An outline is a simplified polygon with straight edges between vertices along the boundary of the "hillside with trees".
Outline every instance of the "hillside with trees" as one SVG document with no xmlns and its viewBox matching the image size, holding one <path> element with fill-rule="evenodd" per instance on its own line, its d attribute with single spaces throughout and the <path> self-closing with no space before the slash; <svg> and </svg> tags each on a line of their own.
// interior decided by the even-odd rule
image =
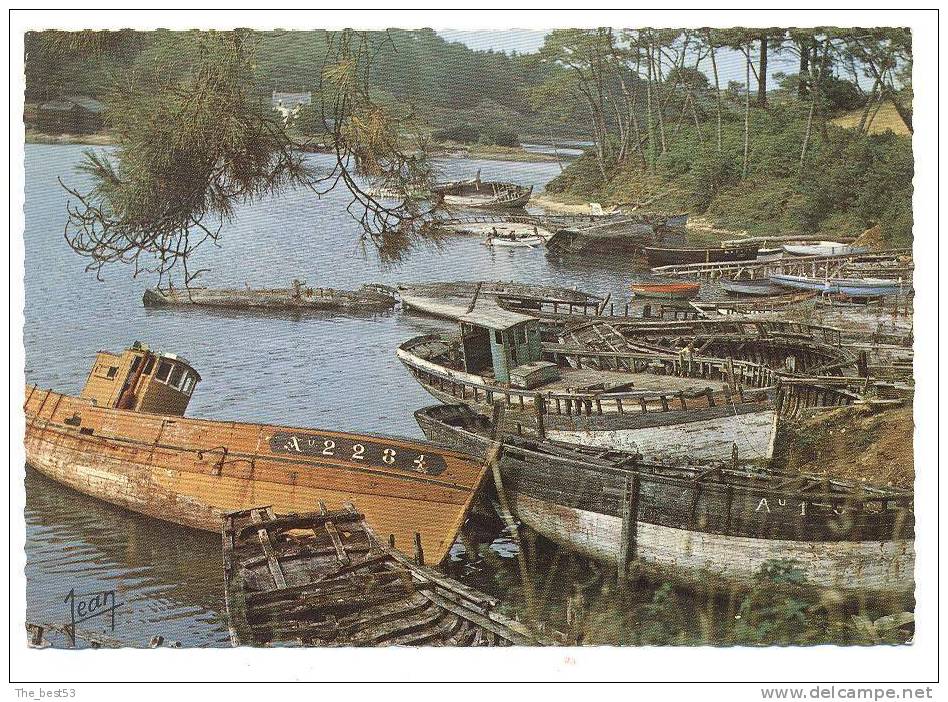
<svg viewBox="0 0 948 702">
<path fill-rule="evenodd" d="M 546 188 L 551 192 L 583 200 L 689 210 L 706 216 L 718 226 L 760 233 L 785 231 L 857 234 L 878 224 L 885 242 L 894 246 L 908 245 L 912 234 L 912 157 L 911 37 L 907 29 L 841 29 L 615 30 L 603 28 L 595 30 L 557 30 L 548 35 L 540 57 L 563 68 L 534 91 L 535 102 L 553 113 L 564 101 L 583 106 L 593 130 L 594 148 Z M 722 84 L 718 62 L 723 51 L 739 52 L 743 59 L 746 79 Z M 768 62 L 773 55 L 792 57 L 799 70 L 794 74 L 768 73 Z M 901 134 L 872 128 L 882 110 L 898 115 Z"/>
</svg>

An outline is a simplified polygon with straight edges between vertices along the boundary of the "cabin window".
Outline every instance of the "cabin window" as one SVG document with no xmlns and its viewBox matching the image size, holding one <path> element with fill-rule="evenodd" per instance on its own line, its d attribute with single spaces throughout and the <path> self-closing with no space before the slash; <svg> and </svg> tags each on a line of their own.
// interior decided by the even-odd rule
<svg viewBox="0 0 948 702">
<path fill-rule="evenodd" d="M 141 357 L 135 357 L 132 362 L 130 367 L 130 371 L 134 372 L 138 367 L 141 361 Z"/>
<path fill-rule="evenodd" d="M 494 334 L 495 339 L 495 343 L 498 345 L 503 345 L 502 334 L 500 331 L 495 331 Z"/>
<path fill-rule="evenodd" d="M 526 325 L 521 325 L 517 330 L 517 335 L 519 343 L 525 344 L 527 340 L 526 331 Z"/>
<path fill-rule="evenodd" d="M 108 368 L 106 375 L 109 378 L 114 378 L 119 368 L 112 366 Z"/>
<path fill-rule="evenodd" d="M 167 382 L 167 381 L 172 369 L 172 364 L 167 361 L 161 361 L 158 366 L 158 369 L 155 376 L 156 379 L 162 382 Z"/>
<path fill-rule="evenodd" d="M 179 365 L 175 365 L 172 373 L 168 382 L 169 385 L 173 387 L 178 388 L 181 380 L 184 373 L 184 368 Z"/>
<path fill-rule="evenodd" d="M 189 372 L 186 377 L 182 386 L 182 391 L 189 395 L 192 393 L 195 383 L 195 376 Z"/>
<path fill-rule="evenodd" d="M 143 369 L 143 375 L 150 375 L 153 369 L 154 365 L 154 357 L 149 357 L 147 360 Z"/>
</svg>

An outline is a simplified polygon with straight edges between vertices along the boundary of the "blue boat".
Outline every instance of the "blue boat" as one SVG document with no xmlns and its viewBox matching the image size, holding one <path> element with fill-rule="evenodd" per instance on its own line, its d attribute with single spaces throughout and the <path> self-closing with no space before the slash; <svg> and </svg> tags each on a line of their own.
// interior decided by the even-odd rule
<svg viewBox="0 0 948 702">
<path fill-rule="evenodd" d="M 901 294 L 910 290 L 910 284 L 899 280 L 868 278 L 836 278 L 822 279 L 803 276 L 785 275 L 770 275 L 770 281 L 784 287 L 821 292 L 827 294 L 840 294 L 856 298 L 882 297 Z"/>
</svg>

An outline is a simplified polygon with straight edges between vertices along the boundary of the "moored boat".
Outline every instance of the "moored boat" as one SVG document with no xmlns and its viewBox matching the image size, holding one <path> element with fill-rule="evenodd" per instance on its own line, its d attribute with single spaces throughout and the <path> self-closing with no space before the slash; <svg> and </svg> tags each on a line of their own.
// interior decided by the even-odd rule
<svg viewBox="0 0 948 702">
<path fill-rule="evenodd" d="M 214 288 L 194 287 L 181 289 L 159 288 L 146 289 L 143 295 L 143 304 L 147 307 L 183 307 L 187 306 L 256 311 L 309 311 L 380 312 L 391 308 L 397 303 L 394 297 L 370 286 L 364 286 L 358 290 L 343 290 L 328 288 L 313 288 L 298 280 L 294 280 L 292 287 L 271 289 L 239 288 Z"/>
<path fill-rule="evenodd" d="M 649 246 L 643 247 L 643 251 L 650 266 L 654 267 L 670 265 L 743 261 L 751 261 L 757 259 L 758 245 L 722 245 L 717 247 L 671 247 Z"/>
<path fill-rule="evenodd" d="M 662 579 L 671 578 L 694 587 L 749 588 L 762 567 L 775 561 L 789 563 L 805 576 L 807 585 L 858 595 L 910 597 L 914 588 L 914 517 L 912 493 L 801 474 L 780 472 L 751 466 L 678 460 L 666 462 L 647 461 L 638 455 L 612 450 L 594 450 L 520 438 L 501 431 L 495 444 L 491 421 L 462 405 L 441 405 L 417 411 L 415 417 L 428 439 L 481 459 L 495 455 L 511 510 L 518 519 L 552 541 L 590 558 L 615 565 L 636 562 L 642 571 Z"/>
<path fill-rule="evenodd" d="M 233 646 L 499 646 L 552 644 L 499 612 L 497 599 L 469 588 L 424 565 L 425 553 L 415 547 L 413 560 L 393 549 L 366 524 L 365 517 L 349 504 L 336 512 L 325 509 L 305 514 L 276 514 L 271 507 L 260 507 L 225 515 L 222 528 L 225 598 Z"/>
<path fill-rule="evenodd" d="M 633 283 L 631 286 L 631 290 L 635 296 L 640 297 L 664 299 L 689 299 L 697 296 L 700 290 L 700 283 L 679 283 L 651 284 L 643 283 L 639 284 Z"/>
<path fill-rule="evenodd" d="M 512 235 L 506 236 L 502 235 L 494 236 L 488 236 L 484 242 L 487 246 L 507 248 L 537 248 L 545 245 L 547 238 L 538 234 L 519 235 Z"/>
<path fill-rule="evenodd" d="M 787 253 L 796 256 L 844 256 L 869 252 L 869 248 L 864 246 L 857 246 L 831 241 L 821 241 L 814 243 L 791 243 L 782 245 L 782 250 Z"/>
<path fill-rule="evenodd" d="M 722 289 L 726 292 L 733 295 L 758 296 L 771 296 L 783 292 L 782 288 L 774 283 L 768 278 L 760 279 L 735 279 L 731 280 L 723 279 L 720 282 Z"/>
<path fill-rule="evenodd" d="M 79 397 L 31 386 L 26 389 L 26 462 L 50 478 L 86 494 L 145 515 L 199 529 L 219 531 L 222 514 L 267 503 L 280 512 L 311 511 L 321 500 L 336 510 L 346 501 L 358 503 L 372 526 L 384 534 L 394 534 L 400 547 L 409 547 L 417 533 L 430 563 L 437 564 L 447 555 L 485 471 L 459 454 L 443 451 L 423 442 L 336 431 L 240 422 L 194 419 L 183 416 L 200 376 L 186 360 L 173 354 L 157 353 L 138 343 L 119 354 L 100 351 Z"/>
<path fill-rule="evenodd" d="M 903 295 L 911 288 L 911 284 L 898 280 L 875 278 L 830 278 L 822 279 L 799 275 L 789 275 L 771 274 L 769 280 L 782 287 L 816 291 L 826 294 L 839 294 L 854 298 L 867 298 L 899 295 Z"/>
</svg>

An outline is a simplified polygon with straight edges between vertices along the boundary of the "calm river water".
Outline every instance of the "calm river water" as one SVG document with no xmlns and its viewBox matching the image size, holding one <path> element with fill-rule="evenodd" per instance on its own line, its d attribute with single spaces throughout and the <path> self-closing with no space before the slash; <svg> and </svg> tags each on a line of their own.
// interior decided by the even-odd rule
<svg viewBox="0 0 948 702">
<path fill-rule="evenodd" d="M 106 269 L 103 282 L 84 270 L 85 262 L 71 251 L 63 239 L 67 197 L 56 178 L 81 187 L 87 182 L 73 170 L 86 147 L 30 144 L 26 148 L 26 297 L 25 324 L 26 382 L 78 394 L 97 349 L 120 350 L 135 340 L 187 357 L 203 376 L 188 411 L 188 415 L 421 437 L 411 412 L 433 401 L 397 362 L 394 349 L 405 339 L 451 326 L 447 323 L 396 312 L 367 318 L 271 316 L 151 310 L 142 307 L 142 293 L 154 279 L 133 279 L 129 268 Z M 115 636 L 141 646 L 155 633 L 189 646 L 226 645 L 219 539 L 215 536 L 142 518 L 77 494 L 30 470 L 26 477 L 28 616 L 33 621 L 60 622 L 69 617 L 63 599 L 72 587 L 78 592 L 116 590 L 119 602 Z M 345 213 L 346 193 L 336 191 L 318 200 L 310 191 L 294 190 L 241 208 L 224 230 L 219 249 L 209 245 L 198 253 L 193 268 L 209 268 L 201 283 L 211 286 L 288 286 L 294 277 L 319 286 L 349 288 L 368 282 L 459 280 L 512 280 L 573 286 L 624 300 L 633 264 L 630 260 L 616 261 L 611 269 L 550 261 L 540 249 L 491 250 L 474 237 L 450 237 L 439 247 L 417 247 L 395 268 L 382 268 L 373 253 L 360 249 L 357 224 Z M 540 189 L 560 171 L 556 163 L 451 160 L 441 164 L 445 178 L 468 177 L 481 168 L 483 178 L 513 180 Z M 328 156 L 312 155 L 315 164 L 328 163 Z"/>
</svg>

